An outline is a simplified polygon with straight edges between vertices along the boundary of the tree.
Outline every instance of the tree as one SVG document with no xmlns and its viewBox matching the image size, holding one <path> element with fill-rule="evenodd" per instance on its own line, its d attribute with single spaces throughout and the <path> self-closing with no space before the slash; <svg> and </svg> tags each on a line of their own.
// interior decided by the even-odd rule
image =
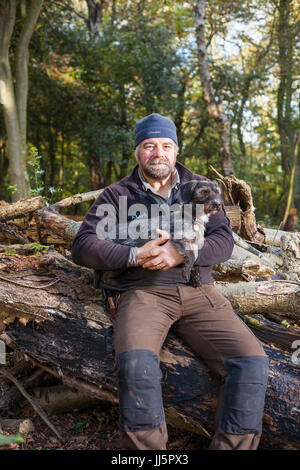
<svg viewBox="0 0 300 470">
<path fill-rule="evenodd" d="M 8 142 L 8 152 L 10 179 L 10 184 L 18 188 L 19 192 L 14 193 L 13 200 L 28 197 L 30 194 L 30 185 L 26 167 L 26 139 L 28 80 L 29 43 L 41 9 L 42 4 L 42 0 L 28 0 L 24 2 L 16 0 L 1 0 L 0 5 L 0 79 L 2 82 L 2 100 L 6 130 Z M 13 32 L 16 25 L 16 16 L 18 7 L 20 7 L 21 19 L 22 24 L 20 32 L 14 52 L 15 77 L 13 74 L 11 65 L 10 50 Z"/>
<path fill-rule="evenodd" d="M 208 58 L 205 33 L 205 16 L 206 0 L 198 0 L 194 8 L 196 25 L 196 37 L 198 53 L 198 58 L 199 72 L 203 90 L 203 95 L 209 116 L 217 123 L 219 135 L 220 151 L 223 172 L 224 176 L 227 176 L 234 173 L 233 165 L 230 146 L 230 128 L 228 120 L 225 113 L 222 101 L 217 95 L 214 88 L 208 65 Z"/>
<path fill-rule="evenodd" d="M 295 170 L 297 156 L 296 152 L 297 132 L 297 123 L 294 118 L 293 105 L 294 82 L 297 80 L 295 53 L 297 39 L 300 29 L 300 20 L 293 22 L 293 14 L 297 7 L 295 0 L 280 0 L 276 2 L 278 10 L 277 39 L 278 43 L 279 86 L 277 93 L 277 119 L 280 141 L 282 167 L 285 175 L 285 185 L 284 190 L 288 190 L 288 182 L 293 178 L 292 187 L 294 182 L 294 177 L 291 176 Z M 300 182 L 296 178 L 295 183 L 299 189 Z"/>
</svg>

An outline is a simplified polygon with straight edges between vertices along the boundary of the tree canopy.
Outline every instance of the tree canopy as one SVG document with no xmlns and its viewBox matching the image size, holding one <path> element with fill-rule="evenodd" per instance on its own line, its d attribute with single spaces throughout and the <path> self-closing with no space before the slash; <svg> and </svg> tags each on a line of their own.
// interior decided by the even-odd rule
<svg viewBox="0 0 300 470">
<path fill-rule="evenodd" d="M 0 1 L 0 79 L 15 98 L 20 157 L 10 154 L 8 117 L 4 104 L 0 104 L 0 199 L 10 200 L 22 189 L 18 179 L 12 177 L 14 162 L 17 168 L 22 167 L 21 180 L 29 179 L 28 191 L 33 194 L 40 194 L 52 201 L 75 193 L 103 187 L 126 175 L 134 167 L 133 134 L 136 121 L 154 111 L 169 116 L 176 123 L 180 147 L 179 160 L 193 170 L 214 179 L 215 175 L 211 166 L 224 173 L 220 128 L 226 124 L 229 155 L 235 175 L 247 181 L 252 189 L 257 217 L 267 223 L 279 224 L 283 216 L 293 168 L 295 172 L 291 204 L 300 211 L 300 174 L 299 127 L 299 41 L 300 19 L 296 0 L 253 0 L 244 2 L 215 0 L 186 2 L 166 0 L 100 0 L 43 2 L 36 0 L 16 1 Z M 28 22 L 32 29 L 24 46 L 23 72 L 20 63 L 22 38 Z M 15 18 L 10 31 L 4 31 L 5 15 L 9 14 L 8 7 L 14 12 Z M 213 101 L 208 102 L 204 71 L 213 91 Z M 205 29 L 200 30 L 196 14 L 203 8 Z M 203 56 L 206 61 L 204 70 L 202 62 Z M 12 75 L 9 83 L 8 69 Z"/>
</svg>

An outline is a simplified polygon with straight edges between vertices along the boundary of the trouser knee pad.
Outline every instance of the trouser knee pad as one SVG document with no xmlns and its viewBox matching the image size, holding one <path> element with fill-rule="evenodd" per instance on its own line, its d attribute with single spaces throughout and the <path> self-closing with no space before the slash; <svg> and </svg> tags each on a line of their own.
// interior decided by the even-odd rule
<svg viewBox="0 0 300 470">
<path fill-rule="evenodd" d="M 153 352 L 148 350 L 132 350 L 132 351 L 120 353 L 116 358 L 118 371 L 120 410 L 120 421 L 121 429 L 125 431 L 130 431 L 147 430 L 157 428 L 164 422 L 164 412 L 162 399 L 161 382 L 160 357 Z"/>
<path fill-rule="evenodd" d="M 268 376 L 268 358 L 263 356 L 253 356 L 226 360 L 225 359 L 224 364 L 229 373 L 225 380 L 223 401 L 220 412 L 219 425 L 220 429 L 227 433 L 236 434 L 247 434 L 251 433 L 258 434 L 262 433 L 262 420 Z"/>
</svg>

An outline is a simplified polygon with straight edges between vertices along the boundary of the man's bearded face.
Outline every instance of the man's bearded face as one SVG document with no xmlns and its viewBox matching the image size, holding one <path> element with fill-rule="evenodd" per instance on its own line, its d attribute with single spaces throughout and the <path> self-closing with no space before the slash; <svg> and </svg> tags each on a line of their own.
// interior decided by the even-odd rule
<svg viewBox="0 0 300 470">
<path fill-rule="evenodd" d="M 144 175 L 149 178 L 155 180 L 162 180 L 168 177 L 173 171 L 176 161 L 176 146 L 172 139 L 168 138 L 150 138 L 152 139 L 147 139 L 141 142 L 136 153 L 136 158 Z"/>
</svg>

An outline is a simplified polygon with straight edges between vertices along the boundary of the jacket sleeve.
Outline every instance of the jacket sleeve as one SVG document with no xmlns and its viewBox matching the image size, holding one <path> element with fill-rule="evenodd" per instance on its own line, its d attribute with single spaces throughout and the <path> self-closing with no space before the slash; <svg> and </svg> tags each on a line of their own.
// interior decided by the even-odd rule
<svg viewBox="0 0 300 470">
<path fill-rule="evenodd" d="M 229 219 L 227 217 L 223 205 L 223 210 L 216 214 L 210 216 L 210 218 L 206 227 L 205 234 L 204 244 L 196 261 L 195 260 L 195 265 L 202 266 L 210 266 L 221 263 L 229 259 L 232 253 L 234 245 L 234 241 L 232 236 L 232 232 Z"/>
<path fill-rule="evenodd" d="M 127 267 L 127 263 L 130 251 L 130 247 L 121 245 L 101 238 L 97 229 L 98 223 L 105 217 L 97 214 L 97 209 L 103 204 L 109 204 L 114 208 L 116 215 L 116 223 L 118 223 L 118 206 L 115 198 L 110 188 L 106 188 L 99 196 L 87 213 L 73 241 L 72 248 L 72 258 L 75 263 L 79 265 L 98 270 L 108 270 L 123 269 Z"/>
</svg>

